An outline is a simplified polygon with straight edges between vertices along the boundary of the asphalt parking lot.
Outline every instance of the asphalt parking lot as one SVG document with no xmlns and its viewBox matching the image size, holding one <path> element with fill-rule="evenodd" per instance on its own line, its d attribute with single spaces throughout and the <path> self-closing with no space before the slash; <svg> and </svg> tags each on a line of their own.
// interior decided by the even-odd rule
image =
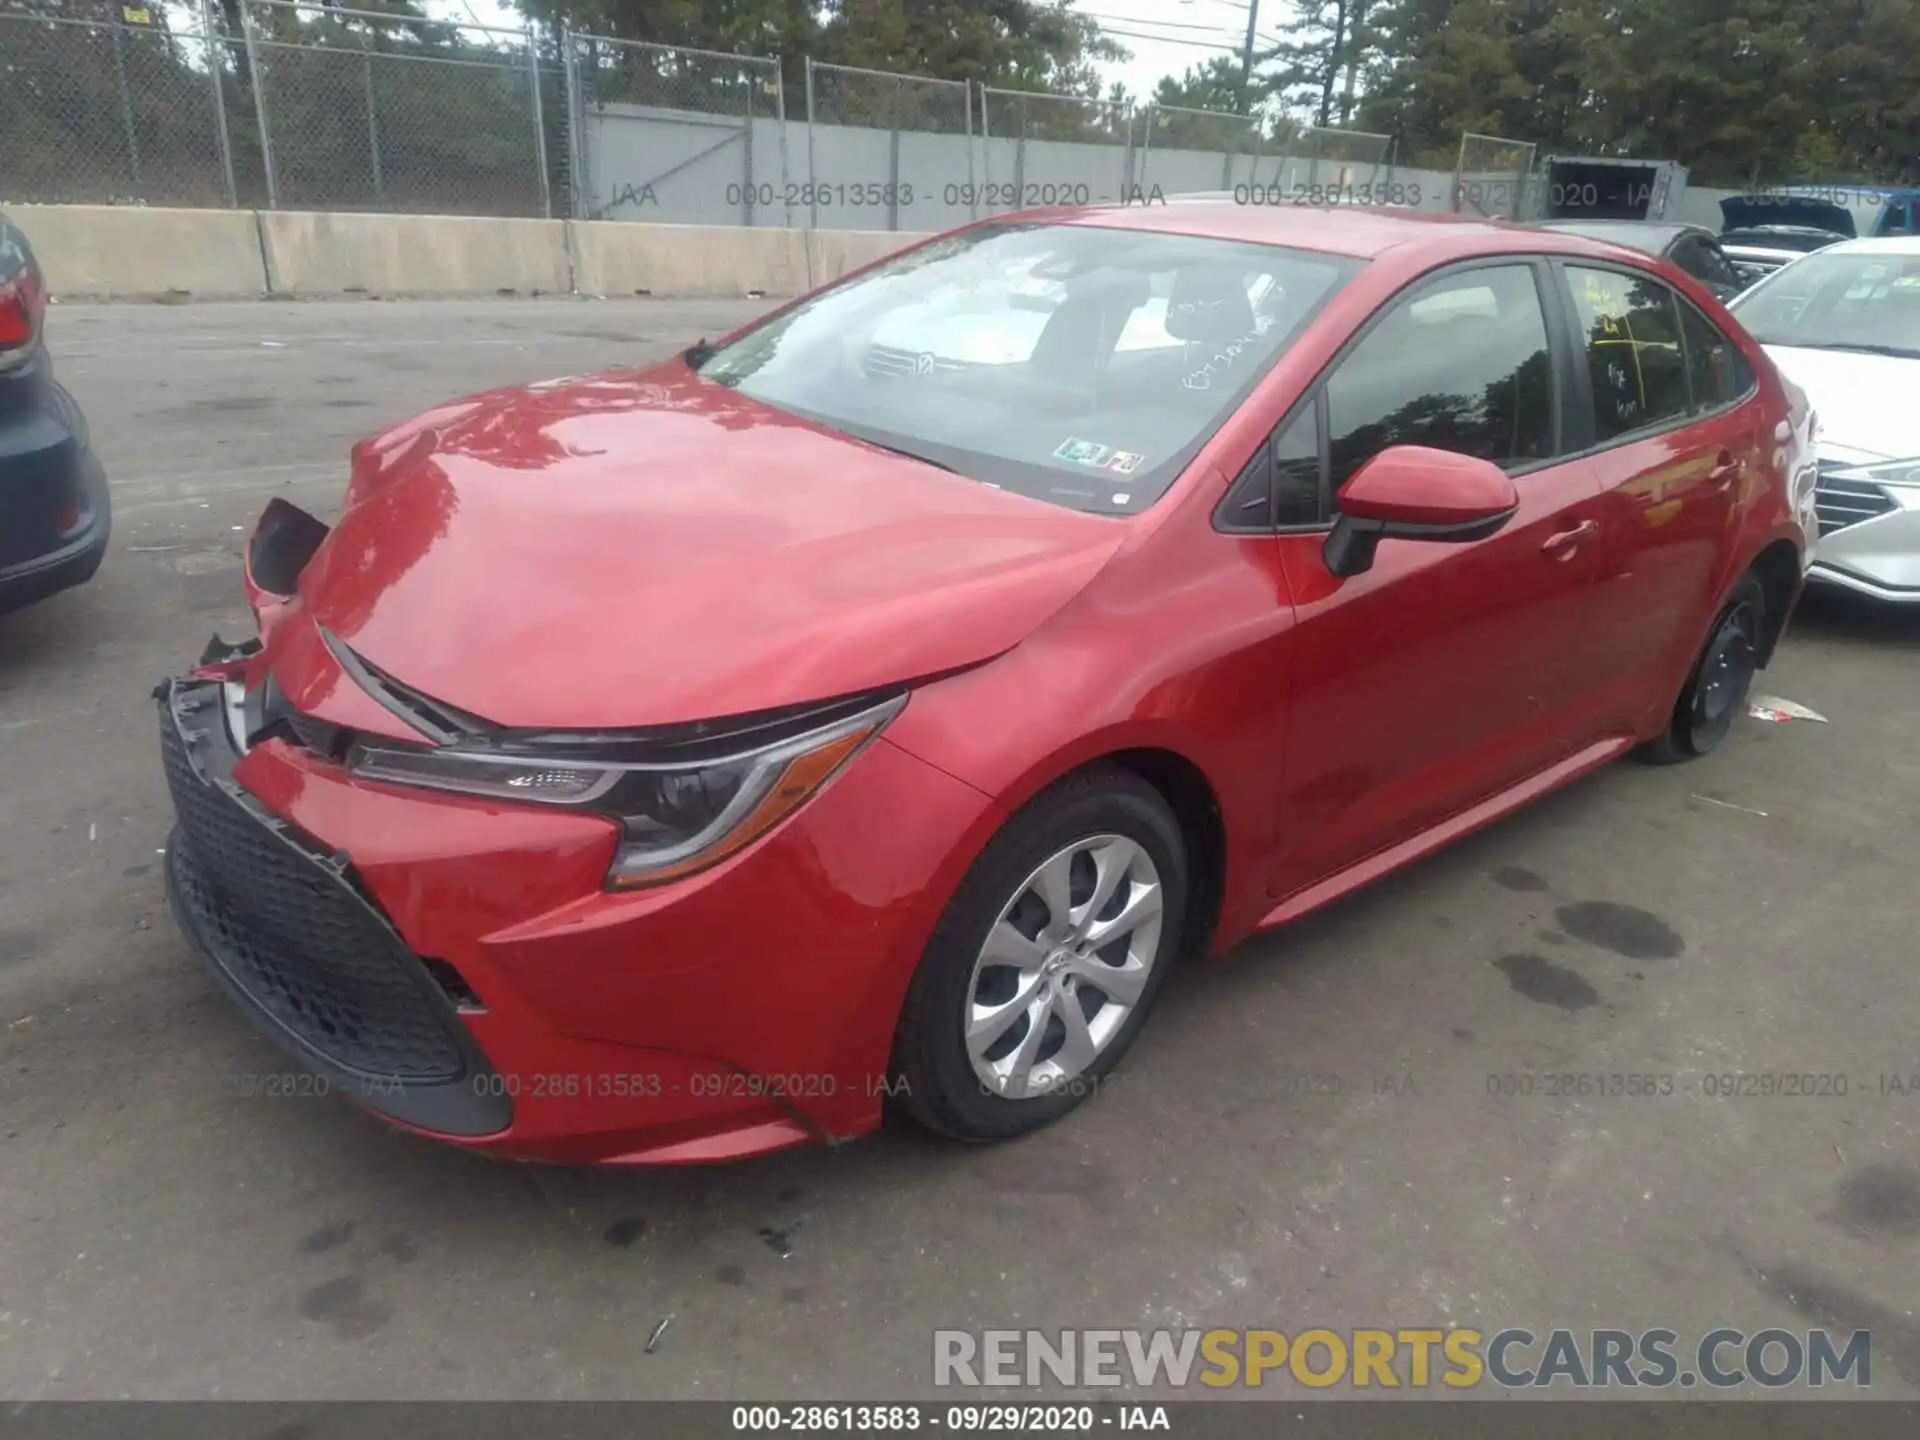
<svg viewBox="0 0 1920 1440">
<path fill-rule="evenodd" d="M 330 516 L 352 439 L 441 399 L 487 386 L 655 358 L 747 317 L 763 302 L 348 303 L 58 307 L 48 325 L 62 375 L 88 413 L 116 491 L 114 546 L 96 583 L 0 622 L 0 1394 L 9 1397 L 901 1397 L 930 1394 L 935 1327 L 1475 1325 L 1873 1329 L 1875 1394 L 1920 1394 L 1920 977 L 1920 824 L 1920 627 L 1832 603 L 1808 606 L 1760 688 L 1815 708 L 1830 724 L 1745 722 L 1719 754 L 1687 768 L 1612 767 L 1332 909 L 1177 978 L 1118 1083 L 1058 1128 L 1001 1149 L 957 1149 L 902 1123 L 857 1144 L 714 1169 L 592 1173 L 483 1161 L 388 1129 L 336 1100 L 249 1096 L 235 1078 L 282 1067 L 199 970 L 168 916 L 158 861 L 169 823 L 148 690 L 198 654 L 209 633 L 249 634 L 237 558 L 258 511 L 276 493 Z M 1548 1096 L 1519 1076 L 1674 1076 L 1672 1094 Z M 1800 1097 L 1706 1079 L 1733 1074 L 1834 1076 Z"/>
</svg>

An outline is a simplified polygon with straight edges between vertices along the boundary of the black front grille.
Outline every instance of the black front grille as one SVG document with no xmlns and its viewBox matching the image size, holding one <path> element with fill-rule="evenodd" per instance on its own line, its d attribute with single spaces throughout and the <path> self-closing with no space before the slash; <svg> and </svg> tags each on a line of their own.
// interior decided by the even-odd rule
<svg viewBox="0 0 1920 1440">
<path fill-rule="evenodd" d="M 1837 478 L 1831 471 L 1837 467 L 1823 462 L 1817 482 L 1815 504 L 1819 533 L 1824 536 L 1894 510 L 1897 504 L 1882 488 L 1869 481 Z"/>
<path fill-rule="evenodd" d="M 177 897 L 211 956 L 237 987 L 274 1021 L 335 1066 L 372 1079 L 432 1083 L 458 1079 L 467 1069 L 463 1053 L 426 987 L 432 982 L 356 887 L 349 869 L 282 822 L 270 823 L 249 811 L 246 801 L 196 771 L 168 703 L 162 700 L 161 723 L 165 770 L 179 820 L 169 859 Z M 217 702 L 186 722 L 222 725 Z"/>
</svg>

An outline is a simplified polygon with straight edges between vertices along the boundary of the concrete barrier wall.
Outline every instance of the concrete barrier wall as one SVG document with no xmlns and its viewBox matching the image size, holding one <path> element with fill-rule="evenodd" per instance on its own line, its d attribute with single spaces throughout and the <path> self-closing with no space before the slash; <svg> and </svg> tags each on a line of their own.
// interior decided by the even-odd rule
<svg viewBox="0 0 1920 1440">
<path fill-rule="evenodd" d="M 25 206 L 9 211 L 27 234 L 55 295 L 126 297 L 181 292 L 202 298 L 272 295 L 311 296 L 356 292 L 386 295 L 582 294 L 785 298 L 800 294 L 927 237 L 913 232 L 817 231 L 746 227 L 404 215 L 156 209 L 143 207 Z"/>
<path fill-rule="evenodd" d="M 930 235 L 908 232 L 868 231 L 807 231 L 798 233 L 804 236 L 811 286 L 816 287 L 828 283 L 897 251 L 927 239 Z"/>
<path fill-rule="evenodd" d="M 742 297 L 754 293 L 772 297 L 790 297 L 808 290 L 808 254 L 802 231 L 743 227 L 605 222 L 567 222 L 572 248 L 575 289 L 583 295 L 614 296 L 633 295 Z"/>
<path fill-rule="evenodd" d="M 376 294 L 471 295 L 509 291 L 522 294 L 565 293 L 571 288 L 564 222 L 531 219 L 278 211 L 258 213 L 271 291 L 288 295 L 323 294 L 362 289 Z"/>
<path fill-rule="evenodd" d="M 51 291 L 57 295 L 139 296 L 183 292 L 199 297 L 258 296 L 267 289 L 255 216 L 252 212 L 112 206 L 25 206 L 9 207 L 8 215 L 27 236 Z"/>
</svg>

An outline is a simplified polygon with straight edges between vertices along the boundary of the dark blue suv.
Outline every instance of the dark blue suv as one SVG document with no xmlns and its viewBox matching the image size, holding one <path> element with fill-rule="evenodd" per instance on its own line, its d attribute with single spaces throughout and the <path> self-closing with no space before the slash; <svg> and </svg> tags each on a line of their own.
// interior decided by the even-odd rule
<svg viewBox="0 0 1920 1440">
<path fill-rule="evenodd" d="M 0 215 L 0 614 L 91 579 L 105 552 L 112 522 L 105 473 L 90 447 L 86 422 L 73 398 L 54 380 L 52 362 L 40 335 L 47 300 L 42 276 L 24 234 Z"/>
</svg>

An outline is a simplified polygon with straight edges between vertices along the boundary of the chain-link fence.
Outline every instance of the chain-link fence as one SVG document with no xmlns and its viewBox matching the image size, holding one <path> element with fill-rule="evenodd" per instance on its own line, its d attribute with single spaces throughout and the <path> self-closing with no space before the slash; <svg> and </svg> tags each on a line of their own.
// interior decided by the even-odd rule
<svg viewBox="0 0 1920 1440">
<path fill-rule="evenodd" d="M 0 199 L 31 199 L 54 203 L 137 203 L 156 199 L 184 205 L 218 206 L 235 203 L 232 162 L 224 131 L 217 49 L 205 5 L 84 5 L 6 0 L 0 7 Z"/>
<path fill-rule="evenodd" d="M 1537 148 L 1533 142 L 1467 132 L 1463 134 L 1453 176 L 1452 208 L 1455 212 L 1491 218 L 1517 218 L 1521 214 Z"/>
<path fill-rule="evenodd" d="M 1389 178 L 1393 141 L 1388 135 L 1335 127 L 1303 126 L 1288 147 L 1289 154 L 1305 166 L 1299 183 L 1324 192 L 1369 194 L 1383 186 Z"/>
<path fill-rule="evenodd" d="M 1132 158 L 1132 109 L 1128 103 L 981 87 L 986 209 L 1009 209 L 1058 204 L 1119 203 L 1135 197 Z"/>
<path fill-rule="evenodd" d="M 1272 152 L 1262 117 L 1147 103 L 1140 112 L 1138 155 L 1139 186 L 1150 199 L 1156 189 L 1166 195 L 1216 190 L 1227 191 L 1254 183 L 1263 151 Z"/>
<path fill-rule="evenodd" d="M 525 215 L 550 213 L 536 61 L 527 32 L 281 0 L 242 0 L 243 35 L 264 149 L 264 179 L 270 205 L 280 208 Z"/>
<path fill-rule="evenodd" d="M 978 215 L 982 198 L 976 174 L 974 92 L 968 83 L 806 61 L 807 134 L 805 197 L 808 227 L 937 231 Z"/>
<path fill-rule="evenodd" d="M 452 19 L 362 10 L 330 0 L 0 0 L 0 201 L 136 203 L 513 215 L 931 232 L 1006 210 L 1061 203 L 1154 203 L 1173 194 L 1258 188 L 1264 199 L 1407 194 L 1407 204 L 1493 215 L 1519 214 L 1536 149 L 1530 142 L 1465 135 L 1452 169 L 1395 171 L 1394 143 L 1385 135 L 1154 103 L 1140 106 L 797 60 L 785 76 L 778 60 L 601 37 L 561 26 L 512 28 Z M 806 90 L 789 120 L 787 81 Z"/>
<path fill-rule="evenodd" d="M 572 106 L 570 129 L 576 214 L 582 218 L 703 223 L 792 224 L 796 201 L 790 181 L 784 88 L 777 61 L 575 33 L 564 41 Z"/>
</svg>

